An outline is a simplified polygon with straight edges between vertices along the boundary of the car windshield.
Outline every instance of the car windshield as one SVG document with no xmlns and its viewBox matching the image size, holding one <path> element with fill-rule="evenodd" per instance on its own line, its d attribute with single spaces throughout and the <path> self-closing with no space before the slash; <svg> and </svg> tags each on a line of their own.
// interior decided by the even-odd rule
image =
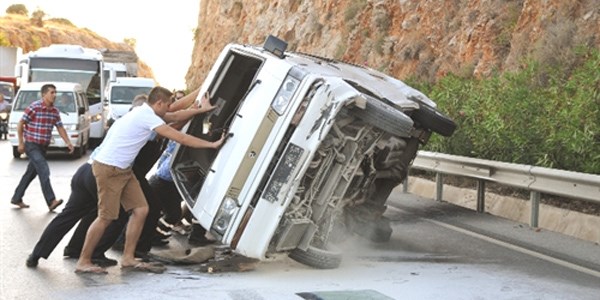
<svg viewBox="0 0 600 300">
<path fill-rule="evenodd" d="M 72 92 L 58 92 L 56 97 L 55 104 L 54 104 L 57 109 L 62 112 L 74 112 L 76 111 L 76 107 L 74 99 L 74 96 Z"/>
<path fill-rule="evenodd" d="M 38 91 L 25 91 L 21 90 L 18 95 L 16 100 L 15 101 L 13 106 L 13 110 L 22 111 L 23 111 L 32 103 L 37 100 L 41 100 L 41 93 Z"/>
<path fill-rule="evenodd" d="M 123 86 L 116 86 L 112 88 L 111 97 L 111 103 L 116 104 L 131 104 L 133 100 L 137 95 L 144 94 L 148 95 L 152 87 L 145 87 Z"/>
</svg>

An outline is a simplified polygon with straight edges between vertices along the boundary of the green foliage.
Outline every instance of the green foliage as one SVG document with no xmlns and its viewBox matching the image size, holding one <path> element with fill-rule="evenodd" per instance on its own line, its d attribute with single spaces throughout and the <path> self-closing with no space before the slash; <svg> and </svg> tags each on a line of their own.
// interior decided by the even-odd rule
<svg viewBox="0 0 600 300">
<path fill-rule="evenodd" d="M 347 45 L 345 42 L 345 40 L 341 40 L 343 41 L 338 42 L 338 44 L 335 51 L 334 58 L 337 59 L 341 59 L 344 55 L 347 49 Z"/>
<path fill-rule="evenodd" d="M 4 32 L 0 32 L 0 46 L 3 46 L 8 47 L 12 46 L 10 41 L 6 36 Z"/>
<path fill-rule="evenodd" d="M 455 134 L 449 138 L 444 138 L 434 135 L 428 144 L 424 149 L 428 150 L 487 159 L 590 173 L 600 174 L 600 73 L 597 68 L 600 64 L 600 50 L 587 48 L 575 50 L 577 65 L 570 61 L 567 66 L 556 66 L 552 68 L 530 61 L 526 68 L 517 72 L 500 74 L 486 79 L 461 78 L 455 75 L 448 75 L 432 85 L 412 85 L 429 95 L 438 105 L 445 112 L 457 122 L 458 128 Z"/>
<path fill-rule="evenodd" d="M 13 4 L 8 7 L 5 12 L 8 14 L 16 14 L 20 15 L 27 16 L 29 13 L 27 9 L 24 4 Z"/>
<path fill-rule="evenodd" d="M 377 37 L 377 38 L 374 43 L 374 48 L 376 53 L 380 55 L 383 55 L 384 53 L 383 44 L 384 46 L 385 40 L 385 36 L 381 34 Z"/>
<path fill-rule="evenodd" d="M 36 49 L 40 48 L 42 45 L 41 39 L 37 36 L 31 36 L 31 43 L 33 48 Z"/>
<path fill-rule="evenodd" d="M 46 14 L 42 10 L 38 9 L 37 10 L 33 12 L 31 17 L 30 20 L 31 24 L 38 27 L 43 27 L 43 18 L 44 18 Z"/>
<path fill-rule="evenodd" d="M 348 22 L 352 20 L 358 15 L 361 10 L 365 10 L 364 9 L 367 4 L 367 0 L 353 0 L 355 1 L 351 1 L 351 3 L 346 9 L 344 13 L 344 19 L 347 23 Z"/>
<path fill-rule="evenodd" d="M 134 38 L 125 38 L 124 37 L 123 42 L 126 44 L 130 46 L 135 49 L 137 42 L 138 41 Z"/>
<path fill-rule="evenodd" d="M 53 18 L 48 20 L 48 22 L 50 22 L 65 25 L 73 27 L 75 27 L 75 25 L 69 20 L 65 18 Z"/>
</svg>

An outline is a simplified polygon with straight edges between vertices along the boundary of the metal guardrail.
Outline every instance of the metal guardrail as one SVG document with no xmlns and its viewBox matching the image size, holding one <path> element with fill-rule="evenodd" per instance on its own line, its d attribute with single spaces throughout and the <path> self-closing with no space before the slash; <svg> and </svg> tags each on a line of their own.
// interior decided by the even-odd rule
<svg viewBox="0 0 600 300">
<path fill-rule="evenodd" d="M 484 212 L 485 196 L 485 182 L 491 182 L 523 189 L 530 191 L 531 216 L 530 223 L 531 227 L 538 227 L 540 193 L 560 196 L 570 199 L 580 199 L 600 204 L 600 175 L 583 173 L 547 168 L 486 160 L 424 151 L 419 152 L 412 165 L 413 169 L 436 172 L 436 200 L 441 201 L 443 189 L 443 175 L 446 174 L 476 179 L 478 183 L 477 188 L 477 212 Z"/>
</svg>

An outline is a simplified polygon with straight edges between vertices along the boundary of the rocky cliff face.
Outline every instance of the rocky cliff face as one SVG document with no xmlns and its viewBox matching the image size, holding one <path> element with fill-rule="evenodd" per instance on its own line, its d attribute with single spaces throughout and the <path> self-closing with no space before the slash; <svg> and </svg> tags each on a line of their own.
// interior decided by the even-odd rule
<svg viewBox="0 0 600 300">
<path fill-rule="evenodd" d="M 63 20 L 50 20 L 44 21 L 42 26 L 37 26 L 33 24 L 28 17 L 20 15 L 10 14 L 0 17 L 0 45 L 7 46 L 19 47 L 23 49 L 23 54 L 53 44 L 74 44 L 89 48 L 98 49 L 107 49 L 115 51 L 135 51 L 132 47 L 124 43 L 115 43 L 105 38 L 86 28 L 79 28 Z M 154 78 L 153 72 L 149 66 L 142 61 L 138 61 L 138 76 Z"/>
<path fill-rule="evenodd" d="M 470 76 L 486 76 L 495 71 L 503 71 L 517 68 L 528 58 L 547 63 L 569 59 L 576 46 L 583 45 L 600 48 L 600 6 L 597 0 L 564 1 L 560 0 L 517 0 L 513 1 L 491 0 L 336 0 L 282 0 L 276 1 L 202 0 L 191 66 L 186 77 L 188 87 L 193 88 L 199 86 L 223 46 L 231 42 L 239 43 L 262 44 L 268 34 L 272 34 L 289 42 L 288 50 L 306 52 L 365 65 L 385 72 L 400 79 L 410 77 L 431 81 L 448 73 Z"/>
</svg>

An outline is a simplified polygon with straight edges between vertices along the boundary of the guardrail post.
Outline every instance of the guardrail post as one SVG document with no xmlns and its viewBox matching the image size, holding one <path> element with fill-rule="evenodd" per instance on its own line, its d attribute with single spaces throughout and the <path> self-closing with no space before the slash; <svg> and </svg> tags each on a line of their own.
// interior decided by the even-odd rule
<svg viewBox="0 0 600 300">
<path fill-rule="evenodd" d="M 539 215 L 539 205 L 540 199 L 541 197 L 540 192 L 535 191 L 531 191 L 530 196 L 530 205 L 531 213 L 530 226 L 536 228 L 538 227 Z"/>
<path fill-rule="evenodd" d="M 442 201 L 443 199 L 443 174 L 439 173 L 436 173 L 436 201 Z"/>
<path fill-rule="evenodd" d="M 477 212 L 482 214 L 485 210 L 485 181 L 480 179 L 477 182 Z"/>
</svg>

